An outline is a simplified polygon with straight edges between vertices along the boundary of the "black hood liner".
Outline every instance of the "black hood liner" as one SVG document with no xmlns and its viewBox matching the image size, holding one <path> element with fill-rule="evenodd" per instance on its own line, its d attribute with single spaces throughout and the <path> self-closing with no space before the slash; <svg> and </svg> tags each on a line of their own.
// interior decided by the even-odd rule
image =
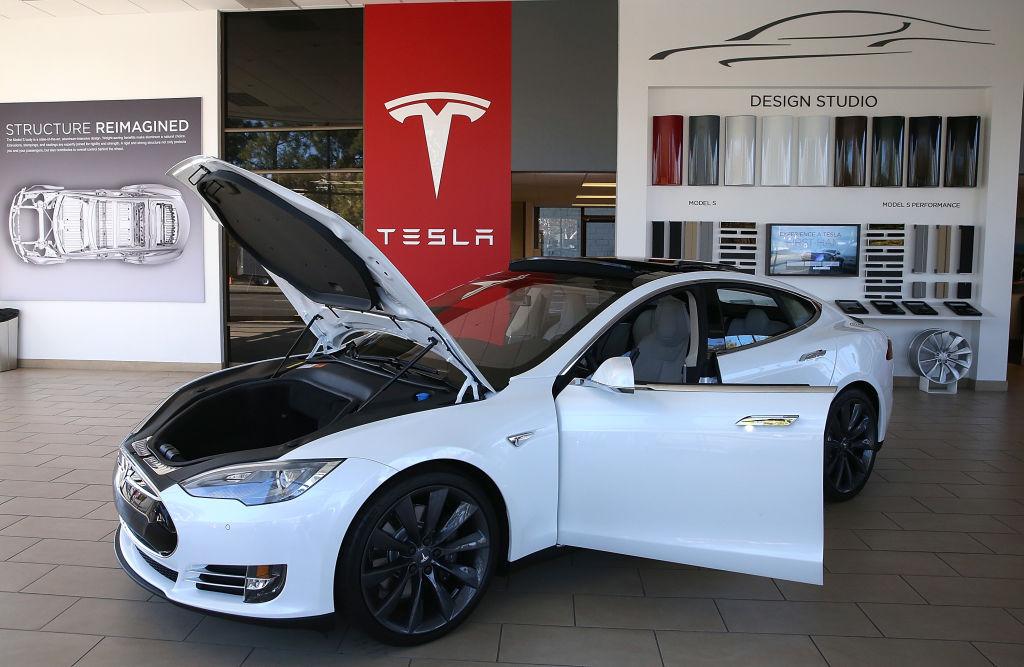
<svg viewBox="0 0 1024 667">
<path fill-rule="evenodd" d="M 320 221 L 242 175 L 231 170 L 216 170 L 205 174 L 195 182 L 198 192 L 212 209 L 228 233 L 265 268 L 286 280 L 311 300 L 325 305 L 354 310 L 369 310 L 379 305 L 375 282 L 364 261 Z"/>
</svg>

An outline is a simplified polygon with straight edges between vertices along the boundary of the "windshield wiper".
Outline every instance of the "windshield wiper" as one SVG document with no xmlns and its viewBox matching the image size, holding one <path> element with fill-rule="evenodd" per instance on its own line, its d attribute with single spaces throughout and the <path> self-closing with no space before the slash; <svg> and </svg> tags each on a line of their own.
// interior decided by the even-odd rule
<svg viewBox="0 0 1024 667">
<path fill-rule="evenodd" d="M 392 377 L 391 377 L 369 396 L 353 413 L 359 413 L 387 389 L 398 380 L 434 347 L 439 343 L 436 339 L 430 338 L 428 344 L 421 349 L 414 357 L 402 364 Z"/>
<path fill-rule="evenodd" d="M 353 358 L 359 361 L 363 361 L 376 362 L 399 368 L 403 366 L 403 362 L 400 361 L 399 358 L 380 355 L 362 355 L 357 353 L 353 353 Z M 445 372 L 439 369 L 417 363 L 413 363 L 410 370 L 415 370 L 439 379 L 444 376 Z M 417 359 L 423 356 L 418 354 Z"/>
</svg>

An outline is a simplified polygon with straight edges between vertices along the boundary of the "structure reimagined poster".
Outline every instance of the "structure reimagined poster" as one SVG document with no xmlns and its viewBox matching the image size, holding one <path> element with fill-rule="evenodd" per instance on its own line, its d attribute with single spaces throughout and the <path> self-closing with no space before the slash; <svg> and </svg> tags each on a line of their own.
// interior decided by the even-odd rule
<svg viewBox="0 0 1024 667">
<path fill-rule="evenodd" d="M 7 229 L 0 231 L 0 300 L 141 301 L 204 302 L 203 209 L 195 197 L 181 191 L 165 171 L 181 160 L 201 152 L 201 98 L 25 103 L 0 104 L 0 203 L 9 213 Z"/>
</svg>

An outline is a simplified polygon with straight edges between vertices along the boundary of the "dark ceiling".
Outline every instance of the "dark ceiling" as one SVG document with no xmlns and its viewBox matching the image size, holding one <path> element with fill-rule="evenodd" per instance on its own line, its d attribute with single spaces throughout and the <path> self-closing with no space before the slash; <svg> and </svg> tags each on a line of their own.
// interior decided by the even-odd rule
<svg viewBox="0 0 1024 667">
<path fill-rule="evenodd" d="M 363 60 L 363 9 L 340 9 L 272 12 L 224 13 L 225 101 L 228 124 L 237 126 L 242 119 L 273 121 L 277 124 L 362 124 Z"/>
</svg>

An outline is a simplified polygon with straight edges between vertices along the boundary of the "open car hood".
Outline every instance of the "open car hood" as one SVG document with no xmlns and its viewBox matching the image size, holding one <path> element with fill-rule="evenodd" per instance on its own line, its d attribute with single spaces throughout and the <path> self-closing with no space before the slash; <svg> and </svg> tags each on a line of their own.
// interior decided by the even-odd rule
<svg viewBox="0 0 1024 667">
<path fill-rule="evenodd" d="M 432 350 L 457 367 L 473 383 L 486 390 L 494 389 L 400 272 L 363 234 L 334 212 L 270 180 L 210 156 L 194 156 L 175 165 L 167 173 L 198 196 L 208 211 L 245 250 L 265 267 L 306 324 L 319 316 L 310 328 L 326 352 L 338 349 L 357 332 L 385 332 L 426 346 L 437 340 Z"/>
</svg>

